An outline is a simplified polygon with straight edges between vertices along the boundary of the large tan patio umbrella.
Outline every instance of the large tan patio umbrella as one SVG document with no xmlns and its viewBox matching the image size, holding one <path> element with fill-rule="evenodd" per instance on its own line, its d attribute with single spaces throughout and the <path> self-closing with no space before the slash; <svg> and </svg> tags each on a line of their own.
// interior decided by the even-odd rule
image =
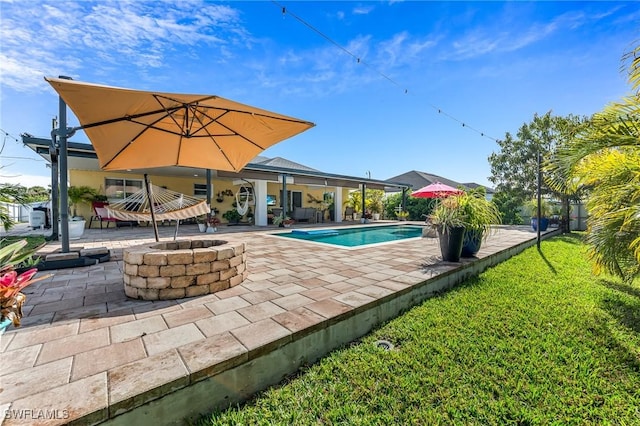
<svg viewBox="0 0 640 426">
<path fill-rule="evenodd" d="M 134 90 L 80 82 L 62 78 L 45 78 L 75 114 L 81 126 L 70 131 L 84 130 L 95 150 L 101 169 L 109 170 L 145 169 L 159 167 L 179 166 L 230 171 L 239 171 L 251 160 L 264 150 L 277 143 L 313 127 L 313 123 L 250 106 L 212 95 L 177 94 Z M 149 200 L 152 219 L 155 226 L 153 203 Z M 145 182 L 150 196 L 150 186 L 145 173 Z M 158 241 L 157 227 L 153 227 Z"/>
<path fill-rule="evenodd" d="M 58 78 L 46 78 L 74 113 L 95 149 L 101 168 L 105 170 L 141 169 L 170 166 L 180 166 L 231 171 L 239 171 L 251 160 L 264 150 L 277 143 L 313 127 L 313 123 L 279 114 L 211 95 L 176 94 L 133 90 L 93 84 Z"/>
</svg>

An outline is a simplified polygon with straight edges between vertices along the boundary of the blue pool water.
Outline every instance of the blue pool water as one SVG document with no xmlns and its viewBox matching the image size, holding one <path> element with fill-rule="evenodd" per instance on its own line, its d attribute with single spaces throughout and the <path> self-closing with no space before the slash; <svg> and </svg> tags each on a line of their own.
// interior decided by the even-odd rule
<svg viewBox="0 0 640 426">
<path fill-rule="evenodd" d="M 282 237 L 342 246 L 347 247 L 353 247 L 419 237 L 422 235 L 422 226 L 400 225 L 392 225 L 390 226 L 383 226 L 352 228 L 311 230 L 298 229 L 288 232 L 273 234 Z"/>
</svg>

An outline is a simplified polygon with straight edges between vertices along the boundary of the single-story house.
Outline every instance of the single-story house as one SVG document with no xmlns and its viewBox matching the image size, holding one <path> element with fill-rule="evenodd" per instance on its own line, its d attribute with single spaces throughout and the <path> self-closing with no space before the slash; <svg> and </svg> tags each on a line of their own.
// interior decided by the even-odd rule
<svg viewBox="0 0 640 426">
<path fill-rule="evenodd" d="M 441 176 L 419 171 L 413 170 L 390 178 L 389 181 L 396 182 L 405 182 L 413 188 L 413 191 L 436 182 L 439 182 L 450 186 L 456 188 L 460 186 L 464 188 L 472 189 L 482 186 L 476 183 L 461 183 Z M 489 201 L 493 197 L 494 189 L 485 186 L 486 193 L 486 197 Z M 386 192 L 398 192 L 401 190 L 391 186 L 385 189 Z"/>
<path fill-rule="evenodd" d="M 100 169 L 95 151 L 91 144 L 68 142 L 68 181 L 70 186 L 89 186 L 95 188 L 112 202 L 119 201 L 143 188 L 144 173 L 148 175 L 153 184 L 187 195 L 206 198 L 209 190 L 211 208 L 220 212 L 219 216 L 234 208 L 235 196 L 228 196 L 250 186 L 255 202 L 253 207 L 254 223 L 259 226 L 267 226 L 269 210 L 282 207 L 283 191 L 287 194 L 288 211 L 293 212 L 297 208 L 312 207 L 320 212 L 314 219 L 322 220 L 332 217 L 337 223 L 343 220 L 344 204 L 350 191 L 363 188 L 380 189 L 393 188 L 398 191 L 407 191 L 412 185 L 398 181 L 390 180 L 385 181 L 323 172 L 283 158 L 269 158 L 258 155 L 238 173 L 185 167 L 169 167 L 140 170 L 106 171 Z M 24 134 L 22 138 L 23 143 L 40 155 L 47 161 L 51 162 L 50 146 L 52 140 Z M 92 217 L 91 205 L 83 205 L 78 208 L 80 216 Z M 336 206 L 332 214 L 326 210 L 329 200 Z M 211 179 L 206 179 L 210 173 Z"/>
</svg>

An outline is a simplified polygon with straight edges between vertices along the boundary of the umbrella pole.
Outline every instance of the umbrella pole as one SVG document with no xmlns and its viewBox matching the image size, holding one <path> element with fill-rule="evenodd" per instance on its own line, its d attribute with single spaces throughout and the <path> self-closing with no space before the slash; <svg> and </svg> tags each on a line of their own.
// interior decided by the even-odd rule
<svg viewBox="0 0 640 426">
<path fill-rule="evenodd" d="M 156 220 L 155 215 L 154 204 L 152 200 L 151 185 L 150 185 L 148 176 L 145 172 L 144 177 L 145 185 L 147 194 L 147 198 L 149 203 L 151 218 L 153 225 L 155 238 L 156 242 L 159 242 L 159 238 Z"/>
</svg>

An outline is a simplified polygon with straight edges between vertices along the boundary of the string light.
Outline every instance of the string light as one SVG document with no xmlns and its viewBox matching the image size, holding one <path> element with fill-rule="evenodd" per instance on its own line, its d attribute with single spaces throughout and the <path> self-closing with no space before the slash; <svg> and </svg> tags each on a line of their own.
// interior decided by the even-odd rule
<svg viewBox="0 0 640 426">
<path fill-rule="evenodd" d="M 282 9 L 283 17 L 286 13 L 291 16 L 336 47 L 356 60 L 356 64 L 361 64 L 366 66 L 385 79 L 398 87 L 401 87 L 401 85 L 385 74 L 378 70 L 370 64 L 360 58 L 306 21 L 280 4 L 275 0 L 270 1 Z M 451 115 L 443 111 L 435 105 L 429 104 L 434 110 L 450 119 L 459 123 L 465 128 L 476 132 L 481 136 L 499 143 L 499 140 L 486 134 L 486 133 L 471 126 Z M 404 88 L 404 95 L 409 93 L 408 89 Z"/>
<path fill-rule="evenodd" d="M 0 129 L 4 137 L 1 145 L 0 146 L 0 155 L 4 150 L 7 139 L 11 139 L 12 140 L 21 146 L 25 147 L 19 139 L 2 129 Z M 33 158 L 14 156 L 7 156 L 5 155 L 1 158 L 19 160 L 46 161 L 42 158 Z"/>
</svg>

